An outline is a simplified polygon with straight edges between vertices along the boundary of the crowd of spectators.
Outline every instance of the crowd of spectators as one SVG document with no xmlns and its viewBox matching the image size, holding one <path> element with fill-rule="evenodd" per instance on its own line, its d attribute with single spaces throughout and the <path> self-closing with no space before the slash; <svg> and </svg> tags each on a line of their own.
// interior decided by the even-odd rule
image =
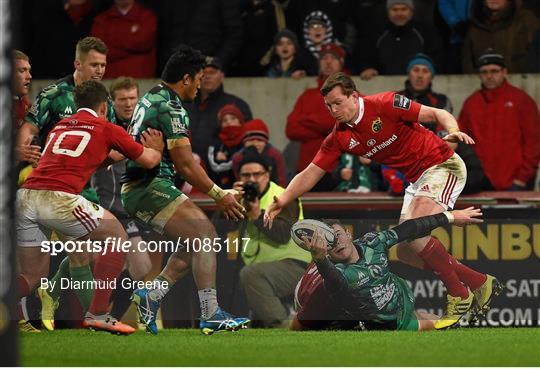
<svg viewBox="0 0 540 369">
<path fill-rule="evenodd" d="M 476 60 L 486 48 L 492 48 L 505 57 L 509 73 L 535 72 L 539 70 L 540 28 L 538 0 L 440 0 L 436 1 L 414 0 L 322 0 L 312 1 L 290 0 L 159 0 L 52 0 L 48 1 L 24 0 L 20 6 L 31 22 L 26 23 L 22 43 L 16 47 L 25 51 L 35 63 L 34 74 L 35 78 L 54 78 L 69 72 L 71 51 L 78 40 L 89 35 L 101 38 L 110 48 L 109 65 L 105 78 L 114 78 L 126 74 L 136 78 L 158 77 L 166 60 L 176 45 L 185 43 L 200 50 L 206 55 L 220 59 L 227 76 L 287 76 L 316 75 L 320 49 L 331 42 L 340 45 L 347 53 L 346 68 L 368 80 L 376 75 L 401 75 L 412 55 L 421 52 L 430 57 L 439 73 L 474 73 Z M 54 45 L 55 59 L 49 56 L 50 45 Z"/>
<path fill-rule="evenodd" d="M 479 73 L 482 88 L 467 99 L 459 118 L 460 126 L 477 140 L 475 148 L 460 144 L 452 147 L 464 158 L 470 172 L 465 193 L 490 190 L 531 189 L 540 156 L 530 140 L 539 140 L 540 121 L 537 105 L 527 94 L 505 81 L 507 73 L 540 72 L 540 26 L 538 1 L 521 0 L 320 0 L 312 1 L 288 0 L 200 0 L 196 1 L 100 0 L 25 0 L 19 5 L 32 20 L 24 30 L 20 47 L 32 60 L 32 77 L 57 79 L 73 70 L 72 51 L 77 40 L 89 35 L 103 39 L 109 50 L 104 78 L 124 76 L 155 79 L 175 45 L 186 43 L 199 49 L 208 57 L 198 96 L 194 102 L 184 104 L 189 115 L 193 152 L 215 182 L 229 189 L 237 178 L 246 147 L 253 146 L 269 160 L 270 180 L 284 187 L 293 175 L 305 169 L 335 124 L 318 90 L 328 75 L 341 71 L 367 79 L 380 75 L 407 75 L 404 87 L 399 93 L 422 104 L 452 111 L 452 103 L 446 95 L 432 90 L 431 83 L 437 73 Z M 224 91 L 225 76 L 260 76 L 297 79 L 312 75 L 317 81 L 317 87 L 307 89 L 299 96 L 287 119 L 285 133 L 297 149 L 293 160 L 284 160 L 282 154 L 271 144 L 268 125 L 254 114 L 245 100 Z M 395 195 L 401 194 L 407 184 L 400 173 L 366 159 L 344 155 L 339 166 L 319 183 L 313 191 L 337 191 L 364 192 L 386 190 Z M 28 91 L 29 77 L 28 59 L 15 54 L 15 59 L 21 66 L 21 83 Z M 503 151 L 513 153 L 513 157 L 497 155 L 499 144 L 511 142 L 515 149 Z M 16 100 L 27 109 L 29 103 L 25 93 L 17 93 Z M 434 124 L 427 127 L 441 137 L 446 133 Z M 54 46 L 55 59 L 47 50 Z"/>
</svg>

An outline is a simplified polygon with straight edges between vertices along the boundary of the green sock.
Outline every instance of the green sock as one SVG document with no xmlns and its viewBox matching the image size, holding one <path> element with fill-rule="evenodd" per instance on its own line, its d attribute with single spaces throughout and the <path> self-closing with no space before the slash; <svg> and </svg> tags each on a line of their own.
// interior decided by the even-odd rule
<svg viewBox="0 0 540 369">
<path fill-rule="evenodd" d="M 86 282 L 90 282 L 94 280 L 89 264 L 85 266 L 77 267 L 70 267 L 69 271 L 73 282 L 81 282 L 81 288 L 76 289 L 75 292 L 80 302 L 84 312 L 87 312 L 93 298 L 94 292 L 93 288 L 89 287 L 90 283 L 83 283 Z"/>
<path fill-rule="evenodd" d="M 69 258 L 65 257 L 60 264 L 58 269 L 56 273 L 51 280 L 54 284 L 55 288 L 52 291 L 49 287 L 48 291 L 49 295 L 55 300 L 59 298 L 61 294 L 61 290 L 60 285 L 61 278 L 69 278 L 70 276 Z M 53 284 L 51 283 L 48 285 L 52 286 Z"/>
</svg>

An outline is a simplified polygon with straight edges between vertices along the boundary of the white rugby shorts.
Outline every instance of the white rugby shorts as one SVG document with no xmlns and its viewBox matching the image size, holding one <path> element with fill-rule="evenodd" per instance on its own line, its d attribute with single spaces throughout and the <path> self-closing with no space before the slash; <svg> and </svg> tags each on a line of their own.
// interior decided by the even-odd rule
<svg viewBox="0 0 540 369">
<path fill-rule="evenodd" d="M 104 209 L 100 206 L 87 200 L 81 196 L 60 191 L 28 189 L 22 188 L 17 191 L 16 203 L 17 221 L 16 225 L 18 246 L 25 247 L 38 247 L 44 241 L 50 240 L 51 234 L 54 230 L 63 241 L 78 239 L 87 235 L 97 228 L 104 214 Z"/>
<path fill-rule="evenodd" d="M 416 196 L 422 196 L 431 198 L 446 210 L 453 209 L 456 201 L 460 194 L 463 190 L 467 179 L 467 172 L 465 164 L 461 158 L 455 152 L 451 157 L 444 162 L 429 168 L 413 183 L 406 188 L 401 213 L 402 218 L 408 211 L 412 199 Z"/>
</svg>

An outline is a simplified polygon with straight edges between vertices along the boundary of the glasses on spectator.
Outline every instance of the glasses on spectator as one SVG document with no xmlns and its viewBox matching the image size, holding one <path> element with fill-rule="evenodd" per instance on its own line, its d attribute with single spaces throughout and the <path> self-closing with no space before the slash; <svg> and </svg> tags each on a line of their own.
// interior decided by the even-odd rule
<svg viewBox="0 0 540 369">
<path fill-rule="evenodd" d="M 261 172 L 256 172 L 248 173 L 250 172 L 240 173 L 240 177 L 245 180 L 247 180 L 251 178 L 252 177 L 257 180 L 265 174 L 268 172 L 266 171 L 259 171 Z"/>
<path fill-rule="evenodd" d="M 481 70 L 478 72 L 482 75 L 498 74 L 499 73 L 502 71 L 502 68 L 497 68 L 499 69 L 487 69 Z"/>
</svg>

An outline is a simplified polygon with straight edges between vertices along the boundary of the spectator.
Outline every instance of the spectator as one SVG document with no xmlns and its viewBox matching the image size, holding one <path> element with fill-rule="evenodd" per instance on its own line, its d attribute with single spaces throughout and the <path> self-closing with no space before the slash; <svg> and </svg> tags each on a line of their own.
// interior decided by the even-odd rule
<svg viewBox="0 0 540 369">
<path fill-rule="evenodd" d="M 359 67 L 361 79 L 368 80 L 379 74 L 386 75 L 398 75 L 402 74 L 412 56 L 420 52 L 427 54 L 434 60 L 437 67 L 440 63 L 442 50 L 441 42 L 436 29 L 413 21 L 414 7 L 412 0 L 387 0 L 387 7 L 389 24 L 383 32 L 373 34 L 377 37 L 365 45 L 360 45 L 356 48 L 355 61 Z"/>
<path fill-rule="evenodd" d="M 445 94 L 436 93 L 432 91 L 432 81 L 435 74 L 435 69 L 432 59 L 424 53 L 419 53 L 411 58 L 407 66 L 406 71 L 408 76 L 405 82 L 405 88 L 398 93 L 424 105 L 443 109 L 452 112 L 453 108 L 450 100 Z M 422 123 L 436 133 L 439 128 L 432 126 L 436 123 L 428 124 Z"/>
<path fill-rule="evenodd" d="M 486 174 L 495 190 L 531 190 L 540 160 L 540 116 L 536 102 L 522 90 L 508 83 L 506 79 L 508 71 L 504 57 L 488 49 L 478 60 L 479 72 L 482 88 L 467 98 L 460 113 L 459 122 L 462 131 L 469 134 L 476 142 L 474 148 L 481 162 Z"/>
<path fill-rule="evenodd" d="M 264 76 L 270 59 L 274 36 L 279 32 L 286 28 L 286 23 L 285 12 L 290 0 L 244 0 L 242 12 L 243 34 L 243 44 L 236 59 L 233 62 L 229 75 L 238 76 Z"/>
<path fill-rule="evenodd" d="M 24 122 L 24 117 L 30 105 L 30 101 L 28 97 L 32 76 L 30 72 L 31 71 L 31 67 L 28 56 L 20 50 L 12 50 L 12 58 L 14 74 L 13 79 L 13 111 L 14 125 L 17 130 Z"/>
<path fill-rule="evenodd" d="M 438 0 L 438 8 L 442 17 L 450 29 L 450 41 L 446 66 L 447 72 L 452 73 L 461 73 L 461 55 L 464 41 L 469 25 L 470 8 L 471 2 L 470 0 Z"/>
<path fill-rule="evenodd" d="M 201 86 L 194 103 L 184 105 L 189 112 L 191 135 L 191 140 L 193 152 L 197 154 L 202 158 L 206 158 L 209 147 L 218 136 L 219 130 L 219 124 L 217 118 L 218 111 L 227 104 L 233 104 L 238 107 L 246 120 L 252 120 L 252 114 L 249 105 L 239 97 L 226 93 L 223 86 L 224 75 L 222 63 L 220 59 L 213 57 L 207 57 L 207 63 L 204 69 L 204 76 L 201 82 Z"/>
<path fill-rule="evenodd" d="M 368 159 L 364 159 L 360 157 L 345 153 L 341 155 L 339 164 L 334 171 L 334 176 L 340 181 L 334 191 L 342 192 L 359 193 L 369 193 L 372 189 L 371 172 L 368 165 L 364 164 L 363 160 L 371 161 Z"/>
<path fill-rule="evenodd" d="M 314 157 L 323 141 L 332 130 L 335 124 L 334 120 L 327 109 L 319 89 L 329 75 L 343 70 L 345 59 L 345 52 L 342 48 L 335 44 L 328 44 L 321 51 L 321 57 L 319 61 L 319 76 L 317 80 L 317 87 L 306 89 L 300 96 L 296 102 L 293 110 L 288 116 L 286 128 L 286 134 L 289 139 L 300 142 L 299 158 L 296 167 L 296 172 L 299 173 L 307 167 Z M 314 187 L 313 191 L 332 191 L 336 185 L 335 181 L 331 174 L 326 174 L 324 178 Z"/>
<path fill-rule="evenodd" d="M 527 50 L 533 39 L 535 33 L 539 28 L 539 22 L 532 12 L 524 8 L 514 0 L 473 0 L 472 5 L 471 25 L 464 43 L 462 64 L 464 73 L 474 73 L 478 67 L 474 64 L 486 49 L 492 48 L 502 55 L 506 62 L 506 67 L 509 73 L 525 73 L 530 71 L 527 58 Z"/>
<path fill-rule="evenodd" d="M 284 29 L 276 34 L 274 39 L 274 43 L 272 55 L 267 72 L 267 77 L 291 77 L 294 79 L 299 79 L 307 75 L 316 75 L 316 68 L 310 62 L 310 58 L 304 55 L 304 50 L 299 47 L 298 40 L 295 34 L 288 29 Z"/>
<path fill-rule="evenodd" d="M 227 104 L 220 109 L 218 113 L 218 120 L 220 127 L 219 136 L 209 148 L 207 158 L 209 164 L 208 171 L 209 177 L 222 188 L 232 188 L 234 181 L 234 174 L 232 168 L 232 158 L 235 153 L 241 149 L 241 145 L 243 133 L 242 126 L 245 122 L 242 112 L 233 104 Z"/>
<path fill-rule="evenodd" d="M 136 78 L 153 78 L 156 74 L 156 43 L 157 21 L 155 14 L 150 10 L 143 7 L 135 0 L 115 0 L 113 6 L 95 18 L 90 34 L 101 39 L 109 46 L 108 64 L 104 78 L 114 78 L 127 75 Z"/>
<path fill-rule="evenodd" d="M 288 28 L 298 35 L 304 34 L 305 38 L 307 33 L 306 22 L 306 17 L 310 16 L 324 14 L 324 17 L 328 20 L 330 27 L 327 32 L 332 34 L 332 42 L 338 43 L 347 50 L 351 50 L 354 43 L 355 35 L 355 30 L 351 18 L 351 8 L 358 0 L 348 1 L 350 0 L 312 0 L 308 1 L 302 0 L 291 0 L 286 10 Z"/>
<path fill-rule="evenodd" d="M 242 46 L 243 33 L 240 6 L 240 0 L 201 0 L 193 1 L 161 0 L 157 6 L 158 24 L 158 70 L 161 70 L 176 46 L 182 43 L 193 47 L 199 50 L 205 55 L 216 57 L 222 61 L 222 69 L 226 72 Z"/>
<path fill-rule="evenodd" d="M 287 184 L 286 169 L 284 160 L 281 152 L 269 143 L 269 131 L 267 125 L 261 119 L 253 119 L 245 124 L 243 128 L 243 134 L 242 139 L 243 149 L 233 155 L 233 169 L 237 178 L 240 168 L 240 164 L 243 159 L 245 154 L 251 146 L 255 147 L 258 153 L 264 156 L 268 161 L 270 168 L 270 179 L 281 186 L 286 186 Z"/>
<path fill-rule="evenodd" d="M 326 14 L 321 11 L 314 11 L 307 15 L 304 22 L 303 34 L 304 36 L 304 46 L 311 58 L 310 62 L 315 63 L 319 60 L 322 47 L 331 43 L 336 43 L 333 34 L 333 28 L 332 23 Z"/>
<path fill-rule="evenodd" d="M 245 189 L 243 204 L 247 211 L 247 221 L 241 229 L 241 237 L 248 237 L 250 242 L 242 246 L 241 255 L 245 265 L 240 272 L 240 282 L 246 295 L 252 318 L 263 327 L 275 327 L 284 326 L 289 315 L 287 304 L 292 304 L 295 288 L 311 258 L 310 254 L 296 245 L 290 238 L 290 231 L 292 224 L 303 217 L 302 205 L 298 200 L 291 203 L 275 220 L 271 230 L 264 226 L 263 221 L 264 211 L 274 198 L 282 193 L 285 189 L 270 179 L 269 171 L 270 166 L 265 156 L 260 154 L 255 149 L 247 150 L 239 166 L 239 181 L 234 184 L 234 189 L 241 190 Z M 253 184 L 252 191 L 248 191 L 246 185 L 249 181 Z"/>
<path fill-rule="evenodd" d="M 453 107 L 450 100 L 446 95 L 433 92 L 431 88 L 433 78 L 435 74 L 435 69 L 429 57 L 424 54 L 417 54 L 409 63 L 407 68 L 408 78 L 405 84 L 405 89 L 397 92 L 424 105 L 438 108 L 446 110 L 451 113 L 453 112 Z M 475 193 L 480 191 L 484 188 L 490 188 L 489 181 L 485 175 L 480 162 L 473 149 L 472 146 L 462 143 L 457 144 L 448 142 L 447 143 L 464 161 L 466 165 L 468 174 L 466 183 L 463 193 Z M 441 138 L 445 137 L 448 133 L 443 127 L 434 122 L 423 123 L 423 125 Z M 390 185 L 390 189 L 395 192 L 393 189 L 399 188 L 398 181 L 391 181 L 389 173 L 385 168 L 382 168 L 382 175 Z"/>
<path fill-rule="evenodd" d="M 34 65 L 33 72 L 35 78 L 47 79 L 56 79 L 71 72 L 73 65 L 72 52 L 79 40 L 89 35 L 91 26 L 95 15 L 106 8 L 108 2 L 104 0 L 50 0 L 48 1 L 34 1 L 31 9 L 30 20 L 25 24 L 31 29 L 27 30 L 32 34 L 28 41 L 30 45 L 28 51 Z M 52 47 L 55 52 L 52 54 Z"/>
</svg>

